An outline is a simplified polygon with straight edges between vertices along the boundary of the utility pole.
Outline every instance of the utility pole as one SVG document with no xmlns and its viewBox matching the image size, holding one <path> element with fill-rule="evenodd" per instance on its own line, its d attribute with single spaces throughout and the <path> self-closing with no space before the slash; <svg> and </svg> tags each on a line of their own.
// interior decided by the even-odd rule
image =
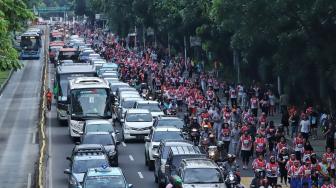
<svg viewBox="0 0 336 188">
<path fill-rule="evenodd" d="M 146 44 L 145 31 L 146 31 L 143 23 L 143 47 L 144 51 L 146 48 Z"/>
<path fill-rule="evenodd" d="M 236 49 L 234 49 L 233 52 L 233 60 L 234 64 L 237 68 L 237 83 L 240 83 L 240 65 L 238 53 Z"/>
<path fill-rule="evenodd" d="M 137 41 L 136 43 L 137 39 L 137 28 L 135 24 L 135 37 L 134 44 L 134 48 L 136 48 L 136 47 L 137 43 L 136 45 Z"/>
<path fill-rule="evenodd" d="M 185 68 L 187 68 L 187 50 L 186 47 L 187 49 L 186 44 L 186 36 L 184 36 L 184 58 L 185 64 Z"/>
<path fill-rule="evenodd" d="M 167 34 L 168 48 L 168 54 L 170 58 L 171 55 L 170 46 L 170 42 L 169 33 Z"/>
</svg>

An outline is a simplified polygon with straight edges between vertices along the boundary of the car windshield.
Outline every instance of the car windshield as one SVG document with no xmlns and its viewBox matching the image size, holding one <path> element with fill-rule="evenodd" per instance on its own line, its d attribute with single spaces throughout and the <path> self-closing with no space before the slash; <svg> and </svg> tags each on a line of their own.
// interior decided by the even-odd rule
<svg viewBox="0 0 336 188">
<path fill-rule="evenodd" d="M 149 103 L 145 104 L 147 103 L 143 104 L 141 103 L 139 104 L 138 104 L 137 108 L 142 109 L 147 109 L 151 112 L 160 112 L 161 110 L 158 104 L 157 103 L 147 104 Z"/>
<path fill-rule="evenodd" d="M 85 88 L 81 89 L 76 89 L 71 91 L 71 112 L 72 116 L 87 117 L 101 117 L 110 116 L 111 114 L 110 106 L 109 101 L 109 94 L 108 96 L 109 91 L 106 89 L 95 89 L 97 88 L 90 89 Z"/>
<path fill-rule="evenodd" d="M 132 108 L 134 105 L 136 101 L 123 101 L 122 106 L 124 108 Z"/>
<path fill-rule="evenodd" d="M 112 125 L 110 124 L 88 124 L 90 125 L 86 125 L 85 128 L 86 132 L 114 132 L 114 129 Z"/>
<path fill-rule="evenodd" d="M 157 127 L 164 126 L 173 126 L 177 128 L 182 129 L 184 126 L 184 124 L 182 120 L 176 119 L 162 119 L 158 121 L 157 126 Z"/>
<path fill-rule="evenodd" d="M 127 113 L 126 121 L 129 122 L 150 122 L 152 121 L 152 117 L 151 114 L 147 113 L 129 113 L 128 115 Z"/>
<path fill-rule="evenodd" d="M 203 158 L 201 157 L 205 158 L 206 157 L 200 154 L 198 155 L 194 155 L 190 154 L 188 155 L 175 155 L 173 158 L 172 165 L 172 169 L 173 171 L 177 170 L 180 166 L 180 164 L 182 160 L 182 159 L 197 158 Z"/>
<path fill-rule="evenodd" d="M 183 180 L 184 183 L 187 184 L 206 183 L 223 183 L 223 179 L 221 174 L 219 170 L 214 168 L 189 168 L 184 171 Z"/>
<path fill-rule="evenodd" d="M 122 88 L 131 87 L 127 85 L 112 85 L 111 88 L 112 91 L 115 92 L 116 92 L 118 88 Z"/>
<path fill-rule="evenodd" d="M 155 131 L 153 135 L 152 141 L 155 142 L 160 142 L 162 140 L 172 139 L 175 140 L 183 140 L 183 137 L 180 131 Z"/>
<path fill-rule="evenodd" d="M 108 165 L 109 164 L 107 160 L 103 159 L 90 159 L 86 160 L 74 160 L 73 167 L 72 166 L 73 170 L 72 168 L 73 173 L 85 173 L 90 168 L 97 168 Z"/>
<path fill-rule="evenodd" d="M 115 145 L 114 141 L 111 136 L 110 134 L 87 134 L 89 135 L 84 135 L 82 140 L 82 144 L 99 144 L 104 146 L 111 145 Z"/>
<path fill-rule="evenodd" d="M 87 188 L 125 188 L 126 186 L 126 184 L 123 177 L 121 176 L 97 176 L 93 177 L 87 177 L 84 183 L 84 187 Z"/>
</svg>

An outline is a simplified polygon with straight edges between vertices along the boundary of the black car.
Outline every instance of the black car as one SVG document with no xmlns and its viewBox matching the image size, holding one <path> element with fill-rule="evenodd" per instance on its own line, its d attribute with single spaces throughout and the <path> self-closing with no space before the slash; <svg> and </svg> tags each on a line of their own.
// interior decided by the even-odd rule
<svg viewBox="0 0 336 188">
<path fill-rule="evenodd" d="M 118 166 L 118 149 L 117 144 L 118 146 L 120 142 L 116 141 L 115 140 L 111 134 L 107 132 L 88 132 L 81 137 L 81 143 L 84 144 L 99 144 L 103 146 L 104 146 L 105 150 L 106 150 L 109 161 L 112 166 Z"/>
</svg>

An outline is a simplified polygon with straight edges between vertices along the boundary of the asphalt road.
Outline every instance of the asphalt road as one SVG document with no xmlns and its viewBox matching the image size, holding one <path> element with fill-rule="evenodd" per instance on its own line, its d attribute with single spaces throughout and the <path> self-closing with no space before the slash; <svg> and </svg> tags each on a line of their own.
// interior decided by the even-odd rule
<svg viewBox="0 0 336 188">
<path fill-rule="evenodd" d="M 42 74 L 43 60 L 42 55 L 40 60 L 27 60 L 21 61 L 24 67 L 16 72 L 14 72 L 5 89 L 0 96 L 0 180 L 0 188 L 29 188 L 32 186 L 34 175 L 34 167 L 35 169 L 39 150 L 38 145 L 37 126 L 39 109 L 41 81 Z"/>
</svg>

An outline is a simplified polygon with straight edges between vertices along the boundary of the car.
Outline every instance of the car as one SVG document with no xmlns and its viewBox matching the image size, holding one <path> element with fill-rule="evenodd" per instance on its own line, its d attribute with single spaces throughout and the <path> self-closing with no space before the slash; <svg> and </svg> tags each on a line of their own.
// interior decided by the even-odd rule
<svg viewBox="0 0 336 188">
<path fill-rule="evenodd" d="M 133 91 L 133 93 L 137 93 L 140 97 L 140 94 L 138 92 L 135 88 L 128 86 L 130 87 L 118 87 L 115 92 L 115 96 L 119 99 L 122 92 L 126 93 L 130 93 L 127 91 Z"/>
<path fill-rule="evenodd" d="M 162 140 L 159 145 L 157 151 L 158 149 L 158 152 L 153 154 L 153 156 L 155 159 L 154 168 L 154 172 L 155 182 L 160 184 L 159 185 L 159 186 L 163 186 L 163 184 L 165 181 L 165 176 L 164 178 L 165 171 L 165 167 L 166 161 L 168 157 L 168 153 L 169 153 L 171 147 L 178 146 L 194 146 L 192 142 L 185 140 L 172 140 L 168 139 L 166 140 Z"/>
<path fill-rule="evenodd" d="M 70 168 L 64 170 L 64 174 L 68 175 L 68 187 L 71 188 L 78 188 L 79 185 L 83 183 L 84 176 L 88 169 L 93 168 L 98 168 L 104 166 L 110 166 L 109 163 L 108 158 L 104 152 L 94 151 L 90 152 L 88 152 L 82 153 L 65 158 L 71 163 L 69 164 Z"/>
<path fill-rule="evenodd" d="M 90 62 L 90 64 L 94 65 L 97 71 L 98 73 L 98 71 L 102 66 L 102 65 L 106 63 L 106 60 L 102 59 L 91 59 Z"/>
<path fill-rule="evenodd" d="M 165 127 L 169 126 L 173 126 L 182 130 L 185 128 L 185 124 L 183 120 L 181 118 L 172 116 L 158 116 L 160 117 L 156 118 L 153 126 L 155 127 L 159 127 L 161 126 Z"/>
<path fill-rule="evenodd" d="M 104 72 L 99 76 L 102 78 L 119 78 L 118 73 L 116 72 Z"/>
<path fill-rule="evenodd" d="M 134 108 L 147 109 L 150 111 L 153 117 L 156 117 L 164 115 L 164 113 L 161 109 L 158 102 L 156 101 L 137 101 L 134 106 Z"/>
<path fill-rule="evenodd" d="M 107 151 L 107 155 L 110 163 L 112 166 L 118 166 L 118 146 L 120 142 L 114 140 L 113 136 L 108 132 L 88 132 L 81 137 L 81 144 L 99 144 L 103 145 L 106 151 Z"/>
<path fill-rule="evenodd" d="M 133 108 L 135 103 L 138 101 L 144 100 L 143 98 L 139 97 L 135 97 L 131 96 L 133 97 L 127 96 L 129 97 L 122 98 L 118 107 L 117 111 L 117 115 L 118 119 L 122 122 L 124 121 L 124 116 L 127 110 Z"/>
<path fill-rule="evenodd" d="M 90 153 L 94 152 L 98 152 L 105 153 L 105 149 L 102 145 L 98 144 L 78 144 L 80 145 L 75 145 L 72 151 L 72 153 L 71 157 L 78 155 Z"/>
<path fill-rule="evenodd" d="M 189 158 L 191 159 L 183 159 L 178 170 L 177 175 L 181 178 L 182 182 L 182 187 L 207 187 L 226 188 L 226 186 L 224 180 L 224 176 L 222 172 L 218 166 L 214 161 L 210 159 L 198 158 L 192 159 L 194 158 Z"/>
<path fill-rule="evenodd" d="M 86 50 L 82 51 L 79 55 L 79 60 L 83 62 L 86 62 L 88 59 L 90 54 L 96 53 L 93 51 L 95 50 L 90 49 L 92 50 Z"/>
<path fill-rule="evenodd" d="M 184 140 L 183 134 L 182 133 L 180 129 L 173 127 L 159 127 L 155 128 L 152 128 L 152 129 L 149 135 L 145 137 L 145 163 L 148 167 L 150 171 L 154 169 L 154 162 L 155 160 L 154 155 L 157 155 L 158 151 L 158 147 L 160 143 L 161 140 L 171 139 L 178 140 Z"/>
<path fill-rule="evenodd" d="M 138 139 L 144 139 L 145 136 L 148 136 L 153 125 L 153 119 L 151 113 L 146 109 L 128 109 L 125 114 L 125 115 L 124 121 L 122 125 L 123 136 L 123 140 L 126 141 L 133 138 Z"/>
<path fill-rule="evenodd" d="M 91 132 L 109 132 L 113 137 L 116 142 L 117 140 L 117 136 L 119 133 L 119 131 L 115 129 L 111 122 L 107 120 L 99 119 L 95 119 L 97 120 L 86 120 L 83 127 L 83 134 L 85 134 Z"/>
<path fill-rule="evenodd" d="M 165 167 L 165 172 L 164 174 L 165 180 L 164 184 L 166 185 L 169 181 L 170 179 L 173 175 L 177 175 L 177 170 L 179 169 L 181 161 L 184 159 L 193 158 L 201 158 L 206 159 L 207 157 L 207 155 L 203 153 L 199 147 L 197 146 L 173 146 L 175 147 L 171 147 L 169 152 L 168 155 Z M 163 184 L 158 184 L 161 185 Z"/>
<path fill-rule="evenodd" d="M 106 168 L 103 167 L 99 168 L 93 168 L 88 170 L 84 177 L 83 185 L 82 188 L 105 188 L 109 187 L 122 188 L 132 188 L 133 186 L 132 184 L 128 184 L 124 175 L 122 171 L 119 167 L 108 167 Z"/>
<path fill-rule="evenodd" d="M 113 94 L 116 95 L 116 91 L 119 87 L 120 88 L 130 87 L 129 84 L 123 82 L 117 81 L 119 82 L 110 82 L 109 79 L 111 78 L 105 78 L 105 81 L 106 79 L 109 83 L 109 85 Z"/>
</svg>

